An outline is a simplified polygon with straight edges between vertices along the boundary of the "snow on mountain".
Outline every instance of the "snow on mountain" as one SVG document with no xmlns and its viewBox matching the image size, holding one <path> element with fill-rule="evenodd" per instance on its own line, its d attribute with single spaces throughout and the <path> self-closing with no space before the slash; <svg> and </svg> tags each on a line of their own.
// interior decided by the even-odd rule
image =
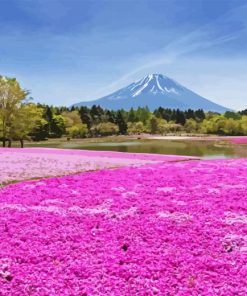
<svg viewBox="0 0 247 296">
<path fill-rule="evenodd" d="M 224 112 L 231 109 L 224 107 L 204 98 L 183 86 L 172 79 L 160 74 L 149 74 L 143 78 L 111 94 L 96 100 L 77 103 L 72 106 L 86 106 L 90 107 L 94 105 L 99 105 L 104 108 L 116 110 L 122 108 L 128 111 L 131 107 L 135 108 L 148 106 L 151 111 L 159 107 L 184 110 L 189 109 L 202 109 L 206 111 Z"/>
</svg>

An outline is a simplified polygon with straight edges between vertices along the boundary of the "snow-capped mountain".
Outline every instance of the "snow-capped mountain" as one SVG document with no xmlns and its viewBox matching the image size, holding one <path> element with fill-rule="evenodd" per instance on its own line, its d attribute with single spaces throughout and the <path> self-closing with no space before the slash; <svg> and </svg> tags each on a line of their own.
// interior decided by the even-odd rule
<svg viewBox="0 0 247 296">
<path fill-rule="evenodd" d="M 208 111 L 224 112 L 231 109 L 226 108 L 204 98 L 183 86 L 172 79 L 160 74 L 151 74 L 111 94 L 96 100 L 74 104 L 74 106 L 86 106 L 90 107 L 94 105 L 99 105 L 104 108 L 116 110 L 122 108 L 128 111 L 131 107 L 135 108 L 148 106 L 151 111 L 159 107 L 184 110 L 191 109 L 201 109 Z"/>
</svg>

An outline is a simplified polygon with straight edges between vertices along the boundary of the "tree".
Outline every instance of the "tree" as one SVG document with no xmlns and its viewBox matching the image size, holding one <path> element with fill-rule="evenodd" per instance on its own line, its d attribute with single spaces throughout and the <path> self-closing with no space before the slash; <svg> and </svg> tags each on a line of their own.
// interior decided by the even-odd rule
<svg viewBox="0 0 247 296">
<path fill-rule="evenodd" d="M 132 107 L 128 113 L 128 119 L 127 117 L 128 122 L 131 122 L 132 123 L 137 121 L 136 118 L 137 120 L 135 111 Z"/>
<path fill-rule="evenodd" d="M 90 114 L 90 110 L 89 108 L 85 106 L 81 106 L 79 110 L 79 112 L 82 123 L 86 124 L 88 129 L 90 129 L 93 123 L 93 122 L 92 118 Z"/>
<path fill-rule="evenodd" d="M 178 109 L 176 111 L 176 123 L 179 124 L 184 125 L 186 121 L 184 113 Z"/>
<path fill-rule="evenodd" d="M 232 119 L 233 118 L 230 118 L 226 120 L 225 125 L 223 129 L 225 135 L 233 135 L 231 136 L 239 135 L 241 130 L 240 121 Z"/>
<path fill-rule="evenodd" d="M 199 109 L 195 111 L 195 115 L 196 119 L 198 122 L 202 122 L 206 117 L 204 112 L 203 109 Z"/>
<path fill-rule="evenodd" d="M 198 128 L 198 123 L 192 118 L 188 119 L 187 118 L 185 125 L 184 125 L 186 132 L 191 133 L 196 132 Z"/>
<path fill-rule="evenodd" d="M 242 115 L 246 115 L 247 117 L 247 109 L 244 110 L 239 112 L 241 116 Z"/>
<path fill-rule="evenodd" d="M 168 124 L 167 125 L 168 132 L 170 132 L 174 133 L 179 132 L 183 130 L 183 128 L 180 124 L 170 123 Z"/>
<path fill-rule="evenodd" d="M 93 126 L 91 129 L 92 134 L 96 135 L 100 135 L 105 136 L 117 134 L 119 131 L 119 129 L 117 125 L 113 123 L 109 122 L 104 122 Z"/>
<path fill-rule="evenodd" d="M 241 131 L 243 135 L 247 135 L 247 114 L 246 116 L 242 116 L 241 120 L 240 121 Z"/>
<path fill-rule="evenodd" d="M 186 119 L 195 119 L 195 114 L 194 110 L 190 109 L 189 108 L 186 112 L 185 110 L 185 115 Z"/>
<path fill-rule="evenodd" d="M 231 111 L 227 111 L 224 113 L 224 117 L 228 119 L 240 120 L 241 119 L 241 115 L 238 113 Z"/>
<path fill-rule="evenodd" d="M 90 114 L 94 124 L 100 123 L 101 119 L 101 117 L 104 113 L 104 110 L 99 106 L 93 105 L 90 111 Z"/>
<path fill-rule="evenodd" d="M 25 104 L 25 103 L 19 107 L 18 112 L 18 116 L 13 116 L 12 121 L 11 127 L 9 133 L 9 137 L 10 145 L 8 146 L 11 146 L 11 140 L 18 140 L 22 143 L 21 144 L 22 149 L 24 145 L 24 140 L 30 138 L 29 135 L 35 127 L 40 126 L 43 122 L 43 117 L 42 119 L 43 111 L 43 110 L 34 104 L 29 103 Z"/>
<path fill-rule="evenodd" d="M 82 138 L 86 137 L 88 133 L 88 129 L 86 124 L 80 123 L 79 124 L 71 125 L 73 126 L 69 127 L 66 129 L 68 134 L 71 138 Z"/>
<path fill-rule="evenodd" d="M 128 125 L 128 133 L 139 134 L 143 132 L 144 132 L 145 128 L 143 122 L 139 121 L 140 122 L 129 122 Z"/>
<path fill-rule="evenodd" d="M 35 126 L 32 130 L 29 135 L 32 140 L 36 141 L 47 140 L 45 139 L 49 138 L 49 126 L 48 122 L 44 119 L 44 115 L 43 115 L 41 120 L 39 124 L 40 125 Z M 43 109 L 42 110 L 43 112 Z"/>
<path fill-rule="evenodd" d="M 167 133 L 168 131 L 168 125 L 166 120 L 164 119 L 158 119 L 158 127 L 157 127 L 159 134 L 163 135 Z"/>
<path fill-rule="evenodd" d="M 117 124 L 119 129 L 119 133 L 124 135 L 125 134 L 127 133 L 127 129 L 128 127 L 126 122 L 123 116 L 121 111 L 119 110 L 117 113 L 116 120 L 116 124 Z"/>
<path fill-rule="evenodd" d="M 4 148 L 6 144 L 6 140 L 9 139 L 10 134 L 10 130 L 11 130 L 14 117 L 16 117 L 20 108 L 20 106 L 25 100 L 29 92 L 21 88 L 20 84 L 19 84 L 15 78 L 7 78 L 0 75 L 0 119 L 1 125 L 0 132 Z"/>
<path fill-rule="evenodd" d="M 73 111 L 66 111 L 62 112 L 62 117 L 63 115 L 66 131 L 66 132 L 70 137 L 75 138 L 85 138 L 88 133 L 88 129 L 86 124 L 82 123 L 80 115 L 78 111 L 74 109 Z"/>
<path fill-rule="evenodd" d="M 152 116 L 149 121 L 149 126 L 151 134 L 153 134 L 157 133 L 158 129 L 158 119 L 154 116 Z"/>
<path fill-rule="evenodd" d="M 81 118 L 79 114 L 78 110 L 73 110 L 75 111 L 66 111 L 62 112 L 61 116 L 62 115 L 64 119 L 64 121 L 66 128 L 68 128 L 74 125 L 80 124 L 82 123 Z"/>
<path fill-rule="evenodd" d="M 64 119 L 62 115 L 53 115 L 52 119 L 50 123 L 50 137 L 53 138 L 58 138 L 62 137 L 63 133 L 64 135 L 66 130 L 65 126 L 65 122 Z"/>
</svg>

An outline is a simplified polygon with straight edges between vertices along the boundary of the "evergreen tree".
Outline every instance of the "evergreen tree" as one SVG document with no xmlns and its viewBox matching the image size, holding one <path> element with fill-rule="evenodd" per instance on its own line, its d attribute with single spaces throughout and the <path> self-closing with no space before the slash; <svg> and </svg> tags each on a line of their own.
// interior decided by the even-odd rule
<svg viewBox="0 0 247 296">
<path fill-rule="evenodd" d="M 154 116 L 152 116 L 149 122 L 150 126 L 150 130 L 151 134 L 153 134 L 157 133 L 158 129 L 158 119 Z"/>
<path fill-rule="evenodd" d="M 119 129 L 119 133 L 124 135 L 125 134 L 127 133 L 127 129 L 128 127 L 126 122 L 123 116 L 121 111 L 119 110 L 117 113 L 116 120 L 116 124 L 117 124 Z"/>
<path fill-rule="evenodd" d="M 132 107 L 128 113 L 128 120 L 127 118 L 128 122 L 132 122 L 132 123 L 137 121 L 136 115 L 134 110 Z"/>
<path fill-rule="evenodd" d="M 184 113 L 178 109 L 176 111 L 176 123 L 179 124 L 184 125 L 186 121 Z"/>
</svg>

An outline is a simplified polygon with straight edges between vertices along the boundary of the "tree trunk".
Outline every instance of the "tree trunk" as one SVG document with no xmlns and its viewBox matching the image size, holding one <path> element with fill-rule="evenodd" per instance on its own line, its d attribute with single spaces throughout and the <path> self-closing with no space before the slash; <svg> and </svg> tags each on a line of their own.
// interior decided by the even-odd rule
<svg viewBox="0 0 247 296">
<path fill-rule="evenodd" d="M 6 147 L 6 142 L 5 137 L 2 141 L 3 143 L 3 147 Z"/>
<path fill-rule="evenodd" d="M 8 140 L 8 148 L 11 148 L 12 141 L 10 140 Z"/>
<path fill-rule="evenodd" d="M 21 148 L 24 148 L 24 140 L 22 139 L 20 140 L 21 146 Z"/>
</svg>

